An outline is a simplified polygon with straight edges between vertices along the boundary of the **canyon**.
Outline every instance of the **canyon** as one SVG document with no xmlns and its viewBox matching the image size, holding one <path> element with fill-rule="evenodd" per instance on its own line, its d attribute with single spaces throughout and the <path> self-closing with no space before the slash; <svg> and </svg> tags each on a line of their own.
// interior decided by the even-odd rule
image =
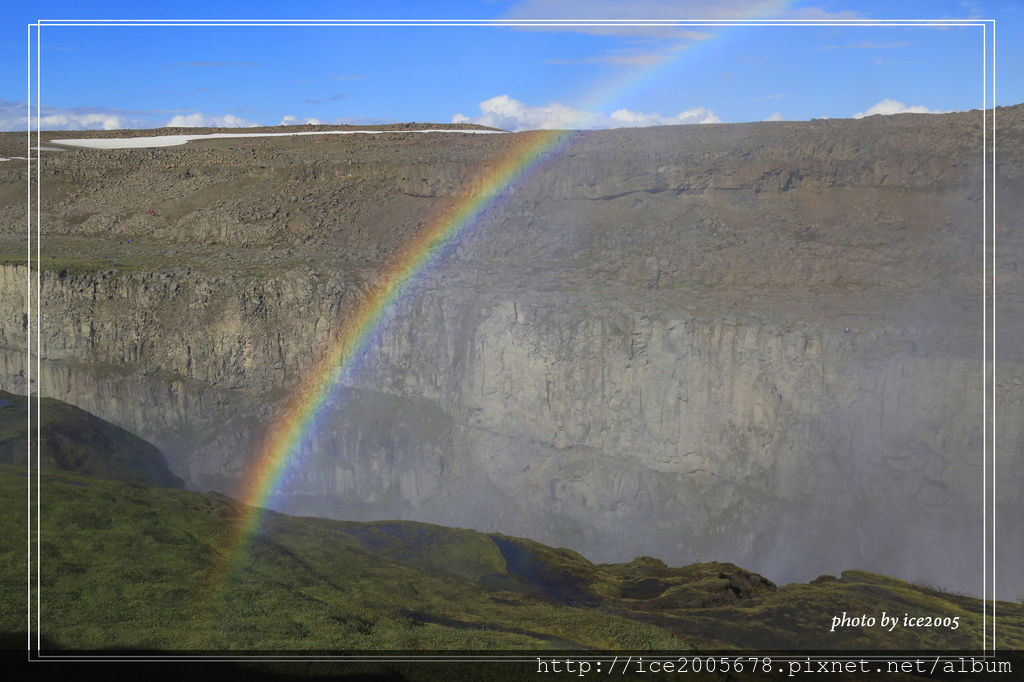
<svg viewBox="0 0 1024 682">
<path fill-rule="evenodd" d="M 1024 106 L 998 108 L 999 155 L 986 167 L 983 112 L 801 122 L 683 126 L 570 133 L 355 135 L 194 140 L 183 146 L 148 149 L 43 151 L 38 174 L 38 271 L 26 258 L 26 161 L 0 162 L 0 389 L 59 398 L 154 442 L 190 489 L 235 494 L 289 401 L 417 236 L 458 216 L 487 189 L 497 168 L 524 167 L 402 289 L 303 436 L 270 505 L 282 512 L 354 520 L 409 519 L 526 537 L 611 563 L 649 554 L 670 564 L 730 561 L 780 583 L 858 568 L 979 595 L 985 543 L 996 542 L 996 593 L 1006 599 L 1024 592 L 1024 541 L 1014 527 L 1024 505 L 1024 331 L 1021 324 Z M 0 135 L 0 157 L 23 155 L 24 136 Z M 994 457 L 996 485 L 983 484 Z"/>
</svg>

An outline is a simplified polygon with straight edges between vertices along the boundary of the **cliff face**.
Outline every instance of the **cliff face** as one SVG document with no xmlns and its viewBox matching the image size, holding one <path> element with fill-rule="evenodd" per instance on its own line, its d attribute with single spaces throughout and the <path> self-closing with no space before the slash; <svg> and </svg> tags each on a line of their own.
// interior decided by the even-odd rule
<svg viewBox="0 0 1024 682">
<path fill-rule="evenodd" d="M 856 567 L 976 592 L 980 581 L 981 534 L 983 431 L 983 217 L 980 112 L 974 114 L 616 131 L 578 135 L 495 202 L 409 287 L 316 420 L 274 504 L 283 510 L 358 519 L 402 517 L 534 537 L 608 562 L 648 553 L 672 562 L 731 560 L 783 582 Z M 233 492 L 266 431 L 312 363 L 326 352 L 402 244 L 456 209 L 503 159 L 529 153 L 530 134 L 467 139 L 438 136 L 257 142 L 242 151 L 214 141 L 155 151 L 59 152 L 44 162 L 39 391 L 91 411 L 153 440 L 192 487 Z M 1024 482 L 1019 318 L 1011 303 L 1000 303 L 996 378 L 997 528 L 1008 528 L 1019 513 Z M 1001 154 L 996 180 L 1006 191 L 996 211 L 998 303 L 1021 293 L 1020 234 L 998 228 L 1020 222 L 1022 113 L 1013 108 L 1000 114 Z M 24 390 L 26 268 L 8 258 L 0 303 L 3 388 Z M 1024 560 L 1020 538 L 1005 537 L 999 554 Z M 1024 588 L 1007 574 L 999 588 L 1011 597 Z M 9 252 L 16 249 L 19 226 L 10 211 Z"/>
</svg>

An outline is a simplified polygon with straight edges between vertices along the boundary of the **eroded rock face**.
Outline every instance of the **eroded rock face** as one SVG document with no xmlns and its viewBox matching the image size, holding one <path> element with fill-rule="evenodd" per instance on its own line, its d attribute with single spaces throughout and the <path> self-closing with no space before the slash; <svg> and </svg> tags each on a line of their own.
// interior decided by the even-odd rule
<svg viewBox="0 0 1024 682">
<path fill-rule="evenodd" d="M 980 585 L 983 419 L 981 130 L 978 113 L 749 126 L 697 126 L 580 134 L 483 211 L 409 286 L 318 415 L 273 502 L 282 510 L 357 519 L 410 518 L 512 534 L 572 547 L 598 561 L 620 561 L 642 554 L 679 562 L 730 560 L 782 582 L 858 567 L 972 592 Z M 438 137 L 262 141 L 239 153 L 213 141 L 157 151 L 61 152 L 43 168 L 44 208 L 39 389 L 136 431 L 159 446 L 191 487 L 233 492 L 288 397 L 359 309 L 405 242 L 456 213 L 502 162 L 536 150 L 537 134 L 461 139 Z M 1003 303 L 996 386 L 999 489 L 996 528 L 1008 528 L 1019 513 L 1024 480 L 1020 337 L 1012 303 Z M 0 336 L 3 388 L 25 390 L 25 266 L 3 267 Z M 1000 232 L 999 290 L 1010 302 L 1021 289 L 1019 234 Z M 997 178 L 1007 188 L 1020 186 L 1024 161 L 1012 144 L 1002 153 Z M 1019 198 L 1005 191 L 995 224 L 1012 226 L 1022 214 Z M 1020 138 L 1021 111 L 1000 113 L 1003 135 Z M 1024 560 L 1020 539 L 1007 535 L 999 554 Z M 1007 575 L 999 588 L 1011 597 L 1024 588 Z"/>
</svg>

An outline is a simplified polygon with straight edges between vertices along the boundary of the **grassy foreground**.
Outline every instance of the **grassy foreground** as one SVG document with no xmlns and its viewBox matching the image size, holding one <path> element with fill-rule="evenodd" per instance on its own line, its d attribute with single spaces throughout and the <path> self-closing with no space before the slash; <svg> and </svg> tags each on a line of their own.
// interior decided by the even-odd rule
<svg viewBox="0 0 1024 682">
<path fill-rule="evenodd" d="M 732 564 L 711 562 L 672 569 L 656 558 L 639 557 L 626 564 L 594 564 L 575 552 L 519 538 L 406 521 L 358 523 L 264 512 L 257 531 L 243 544 L 238 531 L 253 510 L 226 495 L 185 491 L 158 449 L 134 435 L 71 405 L 44 398 L 39 445 L 40 472 L 25 470 L 28 407 L 24 396 L 0 392 L 0 639 L 19 649 L 28 625 L 28 502 L 32 498 L 32 596 L 41 605 L 32 629 L 43 636 L 47 650 L 302 651 L 523 651 L 561 650 L 694 652 L 712 649 L 759 650 L 926 650 L 938 652 L 981 648 L 983 607 L 979 600 L 856 570 L 782 587 Z M 1024 649 L 1024 605 L 998 602 L 999 638 L 1003 649 Z M 881 623 L 883 612 L 897 623 Z M 833 622 L 844 614 L 855 621 Z"/>
<path fill-rule="evenodd" d="M 980 645 L 982 602 L 873 574 L 849 571 L 841 577 L 779 587 L 731 564 L 709 563 L 674 569 L 646 556 L 625 564 L 593 564 L 576 553 L 517 538 L 411 522 L 354 523 L 267 513 L 260 531 L 240 557 L 229 557 L 236 526 L 247 508 L 225 496 L 101 479 L 68 472 L 44 472 L 40 479 L 40 630 L 55 648 L 86 649 L 107 648 L 254 650 L 518 650 L 571 649 L 687 651 L 694 648 L 867 649 L 972 650 Z M 0 465 L 0 595 L 0 633 L 25 631 L 27 479 L 24 468 Z M 830 631 L 832 617 L 839 614 L 880 616 L 882 611 L 900 616 L 958 618 L 958 627 L 845 627 Z M 999 602 L 1000 638 L 1006 648 L 1024 648 L 1024 605 Z"/>
</svg>

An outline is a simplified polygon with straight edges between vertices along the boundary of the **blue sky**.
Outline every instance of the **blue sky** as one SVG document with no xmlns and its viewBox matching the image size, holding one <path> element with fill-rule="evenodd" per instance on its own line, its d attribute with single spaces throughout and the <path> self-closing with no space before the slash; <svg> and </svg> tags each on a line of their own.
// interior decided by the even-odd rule
<svg viewBox="0 0 1024 682">
<path fill-rule="evenodd" d="M 40 57 L 44 129 L 151 128 L 172 125 L 240 126 L 314 122 L 473 121 L 510 129 L 809 119 L 905 111 L 960 111 L 982 107 L 982 30 L 978 27 L 919 28 L 874 26 L 517 28 L 511 27 L 43 27 Z M 482 0 L 478 2 L 313 2 L 177 3 L 142 12 L 137 2 L 78 3 L 72 2 L 29 3 L 18 0 L 6 7 L 0 51 L 5 68 L 0 75 L 0 130 L 26 129 L 26 25 L 38 19 L 164 18 L 369 19 L 777 18 L 868 19 L 984 18 L 996 20 L 997 105 L 1024 103 L 1024 1 L 948 0 L 865 2 L 854 0 L 642 0 L 633 3 L 604 0 Z"/>
</svg>

